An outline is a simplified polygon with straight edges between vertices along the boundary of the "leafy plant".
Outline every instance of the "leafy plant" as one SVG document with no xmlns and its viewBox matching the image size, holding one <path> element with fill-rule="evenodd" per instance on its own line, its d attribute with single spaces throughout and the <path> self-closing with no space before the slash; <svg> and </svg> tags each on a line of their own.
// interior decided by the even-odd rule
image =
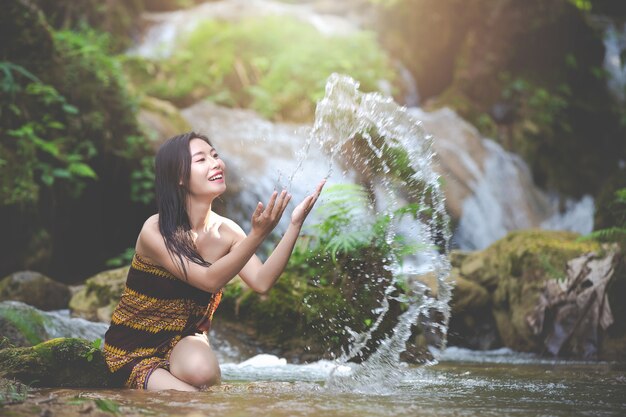
<svg viewBox="0 0 626 417">
<path fill-rule="evenodd" d="M 103 341 L 99 338 L 93 341 L 90 348 L 85 354 L 85 357 L 90 363 L 93 359 L 93 355 L 101 349 L 102 342 Z"/>
<path fill-rule="evenodd" d="M 365 33 L 343 36 L 325 36 L 312 27 L 289 17 L 266 17 L 245 20 L 235 23 L 212 21 L 205 22 L 187 36 L 179 41 L 176 49 L 171 57 L 157 61 L 147 61 L 135 58 L 128 60 L 126 66 L 133 80 L 150 95 L 166 99 L 181 105 L 187 105 L 204 98 L 229 106 L 253 108 L 265 116 L 277 119 L 305 120 L 312 117 L 316 101 L 323 97 L 326 79 L 333 72 L 347 73 L 361 82 L 362 89 L 366 91 L 376 90 L 378 81 L 382 79 L 393 80 L 393 72 L 387 57 L 378 46 L 373 34 Z"/>
<path fill-rule="evenodd" d="M 55 187 L 57 193 L 78 197 L 87 183 L 99 178 L 93 164 L 101 154 L 109 152 L 108 147 L 123 148 L 114 143 L 121 135 L 121 140 L 137 131 L 132 104 L 124 92 L 124 85 L 117 60 L 109 55 L 108 36 L 89 29 L 78 32 L 68 31 L 53 32 L 56 65 L 37 75 L 27 67 L 8 61 L 0 61 L 0 135 L 6 138 L 0 145 L 0 169 L 4 172 L 0 181 L 0 193 L 4 205 L 37 203 L 41 189 Z M 148 152 L 146 147 L 135 146 L 124 156 L 130 160 Z M 142 165 L 138 176 L 141 185 L 146 169 Z M 81 88 L 75 88 L 78 81 Z M 143 191 L 143 184 L 137 191 Z"/>
<path fill-rule="evenodd" d="M 17 381 L 5 379 L 0 378 L 0 407 L 10 404 L 22 403 L 26 400 L 28 393 L 29 387 Z"/>
<path fill-rule="evenodd" d="M 365 252 L 374 250 L 382 260 L 390 256 L 400 264 L 404 256 L 424 249 L 423 245 L 411 244 L 400 233 L 392 233 L 391 228 L 395 219 L 399 220 L 406 215 L 411 215 L 416 219 L 420 208 L 417 204 L 408 204 L 390 213 L 384 213 L 376 214 L 366 189 L 362 186 L 354 184 L 339 184 L 328 186 L 324 191 L 325 200 L 317 209 L 318 217 L 324 220 L 310 227 L 314 230 L 314 241 L 309 244 L 314 251 L 328 253 L 333 263 L 337 263 L 339 257 L 361 258 Z"/>
<path fill-rule="evenodd" d="M 615 192 L 613 201 L 610 208 L 614 217 L 616 224 L 613 226 L 597 230 L 596 230 L 580 239 L 584 240 L 592 239 L 605 242 L 617 242 L 621 243 L 623 247 L 626 247 L 626 188 L 621 188 Z"/>
<path fill-rule="evenodd" d="M 120 267 L 126 265 L 130 265 L 135 252 L 135 250 L 133 247 L 129 247 L 123 252 L 116 256 L 112 258 L 107 260 L 105 264 L 109 267 Z"/>
</svg>

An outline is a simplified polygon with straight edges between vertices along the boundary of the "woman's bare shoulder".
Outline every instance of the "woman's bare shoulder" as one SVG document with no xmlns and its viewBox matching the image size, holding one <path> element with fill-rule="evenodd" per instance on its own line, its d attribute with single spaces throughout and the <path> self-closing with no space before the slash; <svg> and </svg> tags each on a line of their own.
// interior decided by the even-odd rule
<svg viewBox="0 0 626 417">
<path fill-rule="evenodd" d="M 156 249 L 158 251 L 162 241 L 162 236 L 160 232 L 158 220 L 159 218 L 158 213 L 149 217 L 144 223 L 138 237 L 136 245 L 136 252 L 143 257 L 153 257 Z"/>
</svg>

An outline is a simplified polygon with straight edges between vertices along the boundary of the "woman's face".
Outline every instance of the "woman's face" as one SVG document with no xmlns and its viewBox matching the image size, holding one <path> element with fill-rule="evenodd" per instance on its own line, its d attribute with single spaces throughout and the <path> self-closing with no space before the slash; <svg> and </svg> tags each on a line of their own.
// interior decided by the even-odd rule
<svg viewBox="0 0 626 417">
<path fill-rule="evenodd" d="M 226 190 L 225 173 L 225 165 L 211 145 L 201 139 L 195 138 L 190 141 L 189 146 L 191 157 L 191 162 L 189 184 L 189 191 L 192 196 L 199 196 L 203 195 L 208 196 L 215 197 L 222 194 Z"/>
</svg>

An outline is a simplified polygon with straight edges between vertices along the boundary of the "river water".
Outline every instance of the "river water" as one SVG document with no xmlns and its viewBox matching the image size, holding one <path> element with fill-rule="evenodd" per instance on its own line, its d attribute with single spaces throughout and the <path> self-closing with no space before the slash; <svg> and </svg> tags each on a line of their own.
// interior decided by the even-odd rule
<svg viewBox="0 0 626 417">
<path fill-rule="evenodd" d="M 0 416 L 5 411 L 21 415 L 28 410 L 35 411 L 33 403 L 39 402 L 42 410 L 49 408 L 54 415 L 57 408 L 59 415 L 86 415 L 84 400 L 108 398 L 118 404 L 120 415 L 187 416 L 219 415 L 224 417 L 235 416 L 503 416 L 623 416 L 626 411 L 626 374 L 614 364 L 553 361 L 503 350 L 480 352 L 451 348 L 443 354 L 439 363 L 431 366 L 406 366 L 397 386 L 385 392 L 352 391 L 342 392 L 326 388 L 325 381 L 335 365 L 325 361 L 295 366 L 268 355 L 258 356 L 247 362 L 222 365 L 223 383 L 197 394 L 172 391 L 152 392 L 128 390 L 103 390 L 43 389 L 34 391 L 30 409 L 26 404 L 0 409 Z"/>
</svg>

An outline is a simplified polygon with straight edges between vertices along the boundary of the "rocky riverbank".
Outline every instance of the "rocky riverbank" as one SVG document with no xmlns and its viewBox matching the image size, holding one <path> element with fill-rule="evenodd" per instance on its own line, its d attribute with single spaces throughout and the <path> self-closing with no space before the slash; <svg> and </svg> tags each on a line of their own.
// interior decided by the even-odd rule
<svg viewBox="0 0 626 417">
<path fill-rule="evenodd" d="M 582 241 L 573 233 L 530 230 L 511 233 L 485 250 L 473 252 L 452 252 L 452 279 L 456 281 L 449 332 L 449 345 L 468 347 L 474 349 L 491 349 L 504 346 L 519 351 L 559 357 L 626 361 L 626 310 L 619 304 L 619 294 L 623 294 L 626 283 L 626 263 L 623 251 L 615 246 L 604 246 L 592 241 Z M 323 320 L 346 314 L 359 315 L 359 310 L 343 298 L 342 288 L 330 285 L 322 289 L 311 285 L 292 267 L 268 295 L 260 296 L 251 292 L 238 279 L 227 286 L 223 302 L 215 317 L 220 331 L 229 341 L 287 357 L 292 362 L 313 361 L 321 358 L 340 346 L 339 334 L 323 326 Z M 18 379 L 29 384 L 55 386 L 107 386 L 107 381 L 80 377 L 86 368 L 90 373 L 103 375 L 105 370 L 96 336 L 78 332 L 78 323 L 55 327 L 56 316 L 14 301 L 2 301 L 0 305 L 0 332 L 4 337 L 0 352 L 0 377 Z M 69 307 L 72 315 L 101 322 L 99 331 L 102 335 L 123 288 L 127 267 L 100 273 L 87 280 L 84 286 L 74 288 Z M 18 285 L 14 273 L 0 282 L 0 300 L 25 298 L 19 291 L 32 292 L 32 279 Z M 414 354 L 412 360 L 419 360 L 420 344 L 425 337 L 417 330 L 408 349 Z M 40 279 L 42 287 L 51 285 L 47 279 Z M 41 306 L 45 300 L 32 300 L 33 304 Z M 337 277 L 319 277 L 331 281 Z"/>
</svg>

